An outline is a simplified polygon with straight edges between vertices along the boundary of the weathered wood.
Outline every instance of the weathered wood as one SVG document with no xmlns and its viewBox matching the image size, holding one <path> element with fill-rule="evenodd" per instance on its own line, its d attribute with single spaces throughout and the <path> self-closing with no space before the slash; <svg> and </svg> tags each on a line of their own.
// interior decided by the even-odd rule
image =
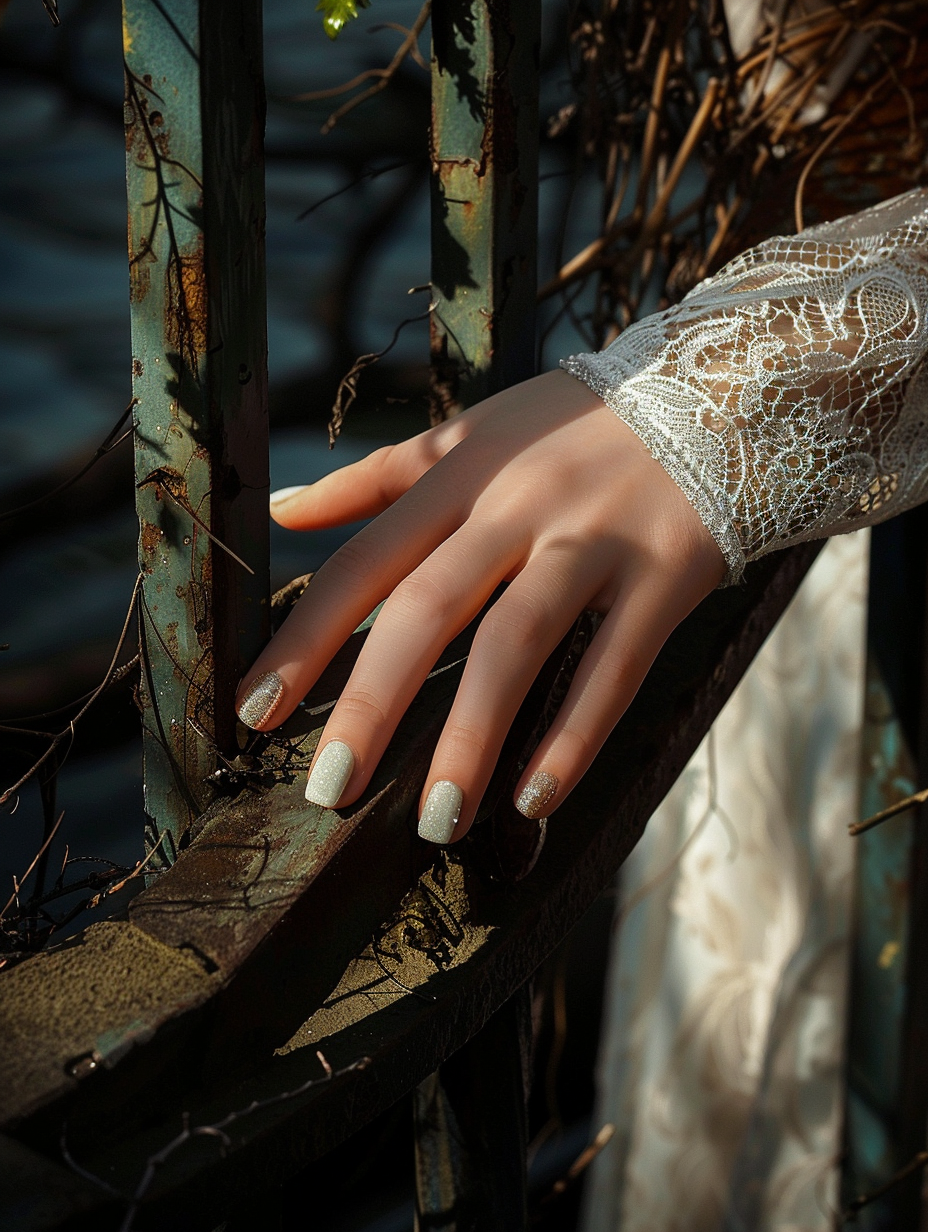
<svg viewBox="0 0 928 1232">
<path fill-rule="evenodd" d="M 376 868 L 370 860 L 356 879 L 357 897 L 340 913 L 346 928 L 360 931 L 365 922 L 353 909 L 366 893 L 390 893 L 400 909 L 387 914 L 322 1001 L 319 988 L 296 980 L 279 990 L 275 981 L 288 946 L 300 970 L 311 971 L 314 951 L 322 963 L 330 939 L 288 930 L 289 905 L 312 893 L 293 861 L 295 846 L 314 838 L 291 828 L 277 851 L 276 810 L 289 808 L 299 784 L 278 783 L 259 794 L 272 821 L 265 840 L 253 831 L 250 839 L 273 853 L 274 876 L 260 863 L 228 899 L 245 918 L 249 903 L 279 898 L 284 908 L 276 923 L 269 915 L 241 967 L 263 1009 L 282 1028 L 302 1016 L 292 1034 L 252 1056 L 252 1071 L 210 1069 L 210 1042 L 237 1032 L 236 1015 L 220 1016 L 224 996 L 235 998 L 236 969 L 209 972 L 210 962 L 176 935 L 169 946 L 131 923 L 111 923 L 137 956 L 130 965 L 92 929 L 77 948 L 37 957 L 0 977 L 0 1019 L 15 1019 L 21 1046 L 0 1053 L 3 1126 L 56 1162 L 63 1124 L 78 1162 L 129 1195 L 135 1190 L 147 1159 L 175 1137 L 184 1111 L 193 1125 L 212 1125 L 240 1110 L 227 1126 L 224 1156 L 215 1135 L 185 1141 L 155 1172 L 133 1225 L 139 1229 L 173 1226 L 210 1229 L 244 1193 L 271 1185 L 338 1143 L 430 1074 L 480 1029 L 572 927 L 612 877 L 782 611 L 818 549 L 807 545 L 752 565 L 745 586 L 712 595 L 675 633 L 593 768 L 558 813 L 531 874 L 515 882 L 488 879 L 477 859 L 486 822 L 418 879 L 415 866 Z M 390 785 L 425 773 L 427 759 L 413 772 L 402 745 L 394 745 L 376 797 L 341 818 L 348 831 L 342 852 L 367 851 L 365 827 L 383 800 L 393 820 L 379 822 L 414 853 L 413 818 L 399 814 Z M 88 1009 L 88 980 L 74 973 L 79 963 L 101 991 L 130 985 L 124 998 L 94 1020 Z M 208 825 L 155 887 L 163 905 L 210 832 Z M 222 903 L 222 886 L 187 884 L 210 914 Z M 263 989 L 259 983 L 262 947 L 274 950 L 276 936 L 281 942 Z M 322 1077 L 317 1048 L 340 1076 L 319 1085 L 305 1085 Z M 228 824 L 219 811 L 211 824 Z M 20 1068 L 29 1078 L 14 1084 Z"/>
<path fill-rule="evenodd" d="M 540 0 L 432 0 L 431 131 L 430 135 L 432 314 L 430 318 L 432 417 L 434 423 L 535 373 L 537 272 Z M 429 1078 L 415 1098 L 417 1229 L 450 1232 L 520 1232 L 526 1221 L 525 1105 L 528 1094 L 521 1083 L 507 1082 L 505 1060 L 492 1067 L 487 1060 L 517 1055 L 521 1047 L 515 1010 L 503 1008 L 464 1050 Z M 544 834 L 543 823 L 514 822 L 511 804 L 505 811 L 509 831 L 524 836 L 527 868 Z M 494 829 L 484 830 L 483 849 L 496 863 L 503 848 Z M 496 1099 L 478 1077 L 493 1071 Z"/>
<path fill-rule="evenodd" d="M 268 486 L 263 157 L 264 107 L 260 0 L 125 0 L 126 123 L 133 387 L 136 404 L 136 485 L 140 533 L 142 681 L 146 808 L 151 846 L 164 834 L 158 856 L 170 863 L 191 821 L 202 813 L 212 797 L 206 779 L 216 769 L 216 747 L 231 756 L 237 751 L 233 699 L 237 682 L 268 636 Z"/>
</svg>

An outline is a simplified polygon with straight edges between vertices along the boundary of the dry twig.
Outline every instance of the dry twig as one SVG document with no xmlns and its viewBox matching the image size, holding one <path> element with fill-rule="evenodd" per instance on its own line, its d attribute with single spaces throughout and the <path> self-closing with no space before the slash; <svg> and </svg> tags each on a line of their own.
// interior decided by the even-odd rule
<svg viewBox="0 0 928 1232">
<path fill-rule="evenodd" d="M 409 58 L 421 67 L 427 68 L 418 48 L 418 40 L 429 19 L 431 8 L 431 0 L 426 0 L 411 28 L 407 29 L 394 23 L 382 23 L 403 33 L 405 37 L 388 65 L 383 68 L 366 70 L 341 85 L 317 91 L 312 91 L 292 96 L 292 101 L 316 101 L 337 97 L 354 89 L 373 78 L 375 82 L 348 100 L 327 118 L 321 129 L 322 134 L 329 133 L 342 118 L 364 102 L 375 96 L 386 88 L 395 77 L 405 60 Z"/>
</svg>

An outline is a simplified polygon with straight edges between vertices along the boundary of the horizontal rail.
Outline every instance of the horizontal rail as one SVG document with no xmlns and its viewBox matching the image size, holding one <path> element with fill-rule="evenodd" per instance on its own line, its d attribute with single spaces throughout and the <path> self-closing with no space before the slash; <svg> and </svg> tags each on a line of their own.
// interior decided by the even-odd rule
<svg viewBox="0 0 928 1232">
<path fill-rule="evenodd" d="M 323 718 L 309 713 L 333 696 L 364 634 L 309 699 L 302 726 L 277 749 L 273 786 L 252 788 L 213 809 L 187 851 L 134 904 L 131 921 L 96 925 L 72 948 L 37 956 L 0 978 L 0 1026 L 8 1043 L 0 1060 L 1 1128 L 50 1162 L 60 1164 L 63 1131 L 74 1159 L 130 1201 L 151 1159 L 176 1137 L 183 1112 L 192 1126 L 212 1126 L 239 1110 L 221 1132 L 185 1140 L 152 1174 L 133 1227 L 162 1229 L 183 1208 L 190 1227 L 210 1228 L 243 1193 L 281 1178 L 333 1147 L 422 1080 L 471 1037 L 564 937 L 613 876 L 788 602 L 818 549 L 805 544 L 752 565 L 745 586 L 712 594 L 675 632 L 594 766 L 548 826 L 546 841 L 528 877 L 508 788 L 523 757 L 512 741 L 496 782 L 498 804 L 463 843 L 438 856 L 415 836 L 415 802 L 461 669 L 462 643 L 450 648 L 446 668 L 430 678 L 361 802 L 341 815 L 302 802 L 300 766 L 311 753 Z M 561 660 L 549 666 L 545 687 L 559 691 L 576 658 L 561 649 Z M 542 706 L 537 692 L 520 715 L 519 738 L 529 740 Z M 62 1228 L 61 1212 L 23 1227 Z M 324 1081 L 317 1050 L 339 1076 Z M 100 1189 L 100 1204 L 113 1203 L 113 1193 Z"/>
</svg>

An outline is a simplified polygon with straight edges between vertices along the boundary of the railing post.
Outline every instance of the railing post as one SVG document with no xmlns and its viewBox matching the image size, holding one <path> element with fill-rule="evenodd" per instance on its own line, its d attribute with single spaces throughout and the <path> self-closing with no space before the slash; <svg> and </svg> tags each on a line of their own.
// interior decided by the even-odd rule
<svg viewBox="0 0 928 1232">
<path fill-rule="evenodd" d="M 432 12 L 432 117 L 431 134 L 432 250 L 431 381 L 433 422 L 437 422 L 534 373 L 537 240 L 540 0 L 434 0 Z M 526 1130 L 527 1056 L 531 1041 L 525 989 L 502 1007 L 479 1033 L 415 1092 L 416 1232 L 517 1232 L 526 1226 Z"/>
<path fill-rule="evenodd" d="M 841 1190 L 842 1206 L 846 1211 L 860 1198 L 883 1188 L 925 1148 L 928 1102 L 928 806 L 898 814 L 857 838 L 858 848 L 849 999 L 844 1153 Z M 928 579 L 928 515 L 923 507 L 874 530 L 872 544 L 863 750 L 861 816 L 869 817 L 928 784 L 928 691 L 924 675 L 928 666 L 928 604 L 925 590 Z M 895 1232 L 919 1227 L 922 1173 L 918 1167 L 875 1200 L 861 1207 L 852 1226 L 863 1232 Z"/>
<path fill-rule="evenodd" d="M 532 1030 L 530 994 L 528 984 L 501 1007 L 475 1037 L 416 1089 L 414 1100 L 416 1139 L 416 1232 L 520 1232 L 527 1224 L 526 1148 L 527 1140 L 526 1101 Z"/>
<path fill-rule="evenodd" d="M 216 766 L 216 751 L 236 752 L 234 693 L 240 675 L 262 645 L 268 630 L 268 476 L 263 151 L 264 107 L 261 0 L 123 0 L 133 392 L 136 400 L 136 473 L 141 585 L 140 612 L 146 813 L 149 846 L 157 843 L 169 863 L 191 820 L 201 812 L 211 795 L 204 780 Z"/>
<path fill-rule="evenodd" d="M 431 381 L 433 418 L 436 422 L 534 373 L 535 345 L 538 170 L 540 0 L 435 0 L 432 12 L 432 118 L 430 148 L 432 207 L 432 252 Z"/>
</svg>

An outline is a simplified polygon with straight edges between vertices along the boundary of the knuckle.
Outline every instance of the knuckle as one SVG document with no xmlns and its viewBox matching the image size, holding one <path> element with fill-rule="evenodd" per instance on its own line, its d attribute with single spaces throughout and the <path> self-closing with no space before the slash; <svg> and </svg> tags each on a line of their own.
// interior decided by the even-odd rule
<svg viewBox="0 0 928 1232">
<path fill-rule="evenodd" d="M 358 535 L 340 547 L 322 568 L 328 571 L 330 577 L 341 579 L 350 584 L 362 584 L 370 579 L 376 568 L 377 562 L 377 554 L 373 546 L 363 536 Z"/>
<path fill-rule="evenodd" d="M 544 614 L 536 605 L 528 601 L 514 601 L 506 604 L 503 610 L 495 609 L 486 616 L 479 631 L 479 640 L 513 652 L 523 651 L 536 647 L 545 637 L 547 629 Z"/>
<path fill-rule="evenodd" d="M 370 692 L 357 690 L 343 694 L 338 704 L 338 716 L 340 721 L 348 720 L 351 726 L 360 726 L 366 729 L 375 729 L 385 724 L 387 717 L 386 709 L 380 699 Z"/>
<path fill-rule="evenodd" d="M 451 751 L 457 756 L 463 754 L 472 760 L 482 757 L 486 752 L 488 747 L 485 735 L 478 730 L 468 725 L 454 722 L 449 722 L 445 727 L 442 737 L 443 751 Z"/>
<path fill-rule="evenodd" d="M 582 769 L 588 766 L 593 759 L 603 740 L 594 741 L 589 732 L 568 721 L 558 734 L 558 744 L 571 763 Z"/>
<path fill-rule="evenodd" d="M 639 665 L 634 655 L 625 650 L 617 650 L 605 654 L 597 665 L 596 676 L 596 684 L 613 704 L 619 702 L 624 706 L 636 690 L 644 673 L 645 668 Z"/>
<path fill-rule="evenodd" d="M 457 607 L 457 598 L 450 584 L 431 573 L 417 571 L 406 578 L 397 586 L 391 597 L 390 606 L 403 616 L 420 620 L 424 614 L 441 622 L 454 615 Z"/>
</svg>

